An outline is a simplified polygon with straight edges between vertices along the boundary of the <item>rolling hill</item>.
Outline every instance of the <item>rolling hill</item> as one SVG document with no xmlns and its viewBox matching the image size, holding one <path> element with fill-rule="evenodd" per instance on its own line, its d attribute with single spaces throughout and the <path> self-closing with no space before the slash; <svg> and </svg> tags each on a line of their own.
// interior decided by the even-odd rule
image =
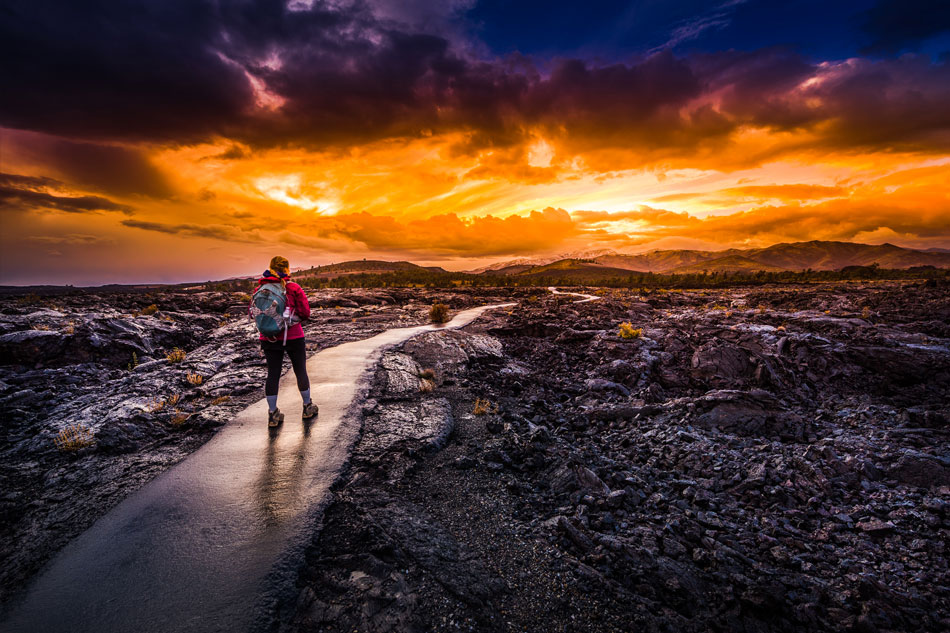
<svg viewBox="0 0 950 633">
<path fill-rule="evenodd" d="M 590 260 L 572 259 L 565 259 L 543 265 L 531 267 L 516 274 L 517 277 L 555 277 L 580 282 L 588 282 L 606 278 L 626 276 L 631 271 L 603 265 Z"/>
<path fill-rule="evenodd" d="M 394 262 L 378 260 L 367 260 L 355 260 L 315 267 L 294 273 L 294 279 L 307 278 L 311 277 L 324 279 L 357 274 L 381 274 L 397 272 L 419 272 L 426 271 L 438 273 L 446 273 L 447 271 L 440 267 L 425 267 L 406 261 L 398 261 Z"/>
<path fill-rule="evenodd" d="M 776 244 L 765 248 L 751 249 L 732 249 L 721 251 L 659 250 L 636 254 L 610 253 L 602 254 L 585 261 L 608 268 L 638 272 L 671 273 L 752 271 L 802 271 L 810 269 L 816 271 L 837 270 L 850 266 L 866 266 L 877 265 L 882 268 L 903 269 L 921 266 L 931 266 L 950 269 L 950 253 L 936 250 L 922 251 L 900 247 L 890 244 L 874 245 L 829 241 L 804 242 Z M 544 257 L 534 260 L 523 258 L 486 267 L 481 274 L 493 274 L 520 275 L 534 273 L 540 267 L 556 264 L 562 261 L 579 261 L 569 257 Z"/>
<path fill-rule="evenodd" d="M 762 263 L 739 254 L 732 254 L 674 268 L 663 272 L 670 274 L 686 274 L 708 272 L 753 272 L 757 271 L 774 272 L 781 272 L 787 269 Z"/>
</svg>

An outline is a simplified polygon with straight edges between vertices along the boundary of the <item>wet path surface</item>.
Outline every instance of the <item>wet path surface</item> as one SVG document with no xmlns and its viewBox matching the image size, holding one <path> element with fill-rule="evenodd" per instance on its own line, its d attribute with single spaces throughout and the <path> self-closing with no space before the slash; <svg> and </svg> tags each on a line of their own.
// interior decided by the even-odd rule
<svg viewBox="0 0 950 633">
<path fill-rule="evenodd" d="M 242 412 L 198 451 L 127 498 L 58 554 L 0 622 L 0 630 L 6 632 L 243 631 L 269 629 L 277 615 L 296 598 L 295 581 L 301 557 L 326 501 L 328 490 L 345 461 L 359 430 L 357 416 L 347 415 L 352 406 L 359 406 L 365 393 L 368 374 L 384 349 L 425 331 L 465 326 L 488 309 L 513 305 L 505 304 L 464 310 L 443 327 L 430 325 L 395 329 L 367 339 L 323 350 L 308 360 L 313 399 L 320 405 L 320 416 L 309 425 L 301 421 L 301 403 L 292 371 L 281 380 L 279 405 L 287 419 L 275 433 L 266 428 L 267 404 L 263 399 Z"/>
<path fill-rule="evenodd" d="M 574 302 L 577 303 L 583 303 L 597 300 L 601 298 L 600 296 L 581 293 L 567 292 L 563 292 L 559 291 L 556 287 L 548 287 L 548 289 L 551 293 L 556 295 L 573 296 L 582 297 L 582 299 Z"/>
</svg>

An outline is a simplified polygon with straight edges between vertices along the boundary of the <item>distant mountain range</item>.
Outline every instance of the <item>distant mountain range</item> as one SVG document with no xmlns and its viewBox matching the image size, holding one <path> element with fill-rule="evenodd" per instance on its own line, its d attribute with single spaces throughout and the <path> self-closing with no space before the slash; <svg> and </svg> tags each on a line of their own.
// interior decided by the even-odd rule
<svg viewBox="0 0 950 633">
<path fill-rule="evenodd" d="M 873 245 L 828 241 L 805 242 L 776 244 L 765 248 L 712 251 L 686 250 L 657 250 L 635 254 L 627 254 L 605 249 L 565 253 L 535 258 L 519 258 L 500 262 L 468 272 L 477 275 L 532 277 L 557 276 L 563 278 L 590 279 L 628 276 L 631 272 L 645 272 L 666 274 L 692 274 L 706 272 L 736 272 L 830 271 L 852 266 L 878 266 L 888 269 L 905 269 L 920 266 L 950 268 L 950 251 L 931 249 L 927 251 L 904 248 L 889 244 Z M 412 273 L 451 274 L 439 266 L 423 267 L 408 261 L 354 260 L 294 271 L 294 277 L 326 279 L 363 274 Z"/>
<path fill-rule="evenodd" d="M 866 266 L 877 265 L 882 268 L 901 269 L 923 266 L 950 268 L 950 252 L 936 249 L 925 251 L 903 248 L 891 244 L 873 245 L 828 241 L 802 242 L 776 244 L 766 248 L 748 249 L 730 249 L 721 251 L 673 250 L 658 250 L 635 254 L 626 254 L 609 251 L 601 251 L 534 258 L 521 258 L 498 263 L 472 271 L 472 273 L 495 275 L 531 275 L 585 269 L 588 273 L 599 269 L 605 274 L 615 271 L 620 275 L 627 274 L 631 271 L 676 274 L 715 272 L 765 271 L 770 272 L 811 270 L 818 271 L 838 270 L 850 266 Z"/>
</svg>

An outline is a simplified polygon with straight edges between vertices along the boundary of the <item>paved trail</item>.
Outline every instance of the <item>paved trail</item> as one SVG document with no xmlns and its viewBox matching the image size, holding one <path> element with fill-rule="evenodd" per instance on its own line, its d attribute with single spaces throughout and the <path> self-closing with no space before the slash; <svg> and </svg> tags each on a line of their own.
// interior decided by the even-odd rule
<svg viewBox="0 0 950 633">
<path fill-rule="evenodd" d="M 597 300 L 601 298 L 600 296 L 581 293 L 567 292 L 562 292 L 556 289 L 558 288 L 551 286 L 553 287 L 547 287 L 549 291 L 556 295 L 560 295 L 573 296 L 584 297 L 580 300 L 574 302 L 576 303 L 583 303 Z"/>
<path fill-rule="evenodd" d="M 358 417 L 349 410 L 360 403 L 368 387 L 367 377 L 384 349 L 430 329 L 463 327 L 488 309 L 515 305 L 510 303 L 464 310 L 443 327 L 430 325 L 390 330 L 374 337 L 323 350 L 308 360 L 313 397 L 320 407 L 320 417 L 309 426 L 301 422 L 301 405 L 292 371 L 282 379 L 279 404 L 287 419 L 275 434 L 266 429 L 266 402 L 262 400 L 246 409 L 195 453 L 127 498 L 63 550 L 50 562 L 0 624 L 3 633 L 239 632 L 261 630 L 273 622 L 274 614 L 289 609 L 296 594 L 294 584 L 302 555 L 327 500 L 328 490 L 345 462 L 359 429 Z"/>
</svg>

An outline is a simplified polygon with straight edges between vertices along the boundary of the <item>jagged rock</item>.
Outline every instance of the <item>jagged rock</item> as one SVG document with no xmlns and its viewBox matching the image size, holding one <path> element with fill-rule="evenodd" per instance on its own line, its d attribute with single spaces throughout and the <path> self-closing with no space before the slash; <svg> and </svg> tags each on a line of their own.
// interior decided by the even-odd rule
<svg viewBox="0 0 950 633">
<path fill-rule="evenodd" d="M 590 538 L 577 527 L 566 517 L 562 515 L 555 518 L 557 528 L 567 536 L 581 552 L 586 552 L 592 550 L 594 545 Z"/>
<path fill-rule="evenodd" d="M 624 386 L 614 382 L 598 378 L 586 380 L 584 384 L 586 389 L 591 392 L 615 392 L 625 396 L 630 396 L 630 390 Z"/>
<path fill-rule="evenodd" d="M 785 410 L 785 406 L 771 394 L 761 389 L 754 389 L 750 391 L 723 390 L 711 391 L 694 401 L 698 409 L 704 411 L 693 422 L 698 426 L 704 428 L 715 428 L 742 435 L 776 435 L 794 438 L 803 438 L 805 430 L 804 420 L 796 414 Z"/>
<path fill-rule="evenodd" d="M 864 532 L 865 532 L 875 535 L 881 535 L 890 533 L 896 530 L 896 526 L 890 521 L 882 521 L 873 519 L 871 520 L 862 521 L 857 524 L 857 528 Z"/>
<path fill-rule="evenodd" d="M 705 382 L 715 387 L 726 388 L 741 386 L 747 382 L 753 375 L 754 367 L 750 361 L 748 353 L 738 346 L 722 341 L 710 341 L 696 350 L 691 359 L 691 373 L 694 378 Z"/>
<path fill-rule="evenodd" d="M 604 497 L 608 496 L 611 492 L 609 487 L 592 471 L 588 468 L 579 465 L 575 470 L 575 476 L 581 489 L 586 490 Z"/>
<path fill-rule="evenodd" d="M 459 373 L 460 369 L 473 359 L 499 360 L 503 357 L 501 343 L 494 337 L 482 334 L 475 334 L 453 330 L 443 330 L 423 334 L 406 342 L 402 347 L 403 352 L 411 356 L 421 367 L 435 369 L 438 376 L 450 376 Z"/>
<path fill-rule="evenodd" d="M 943 458 L 915 451 L 906 451 L 888 472 L 889 476 L 903 483 L 923 487 L 950 485 L 950 457 Z"/>
<path fill-rule="evenodd" d="M 382 385 L 381 390 L 383 397 L 391 399 L 410 398 L 420 393 L 421 382 L 419 376 L 421 369 L 417 363 L 407 354 L 395 352 L 388 352 L 383 355 L 377 370 L 377 379 Z"/>
<path fill-rule="evenodd" d="M 379 424 L 370 426 L 364 431 L 363 448 L 378 452 L 383 452 L 395 444 L 406 443 L 414 447 L 438 449 L 443 447 L 454 426 L 454 419 L 449 402 L 443 398 L 431 398 L 416 402 L 400 402 L 380 405 L 371 413 L 380 419 Z"/>
<path fill-rule="evenodd" d="M 0 335 L 0 356 L 4 363 L 14 363 L 31 365 L 42 364 L 47 364 L 59 358 L 67 343 L 65 334 L 55 331 L 33 330 L 31 329 L 11 332 Z"/>
</svg>

